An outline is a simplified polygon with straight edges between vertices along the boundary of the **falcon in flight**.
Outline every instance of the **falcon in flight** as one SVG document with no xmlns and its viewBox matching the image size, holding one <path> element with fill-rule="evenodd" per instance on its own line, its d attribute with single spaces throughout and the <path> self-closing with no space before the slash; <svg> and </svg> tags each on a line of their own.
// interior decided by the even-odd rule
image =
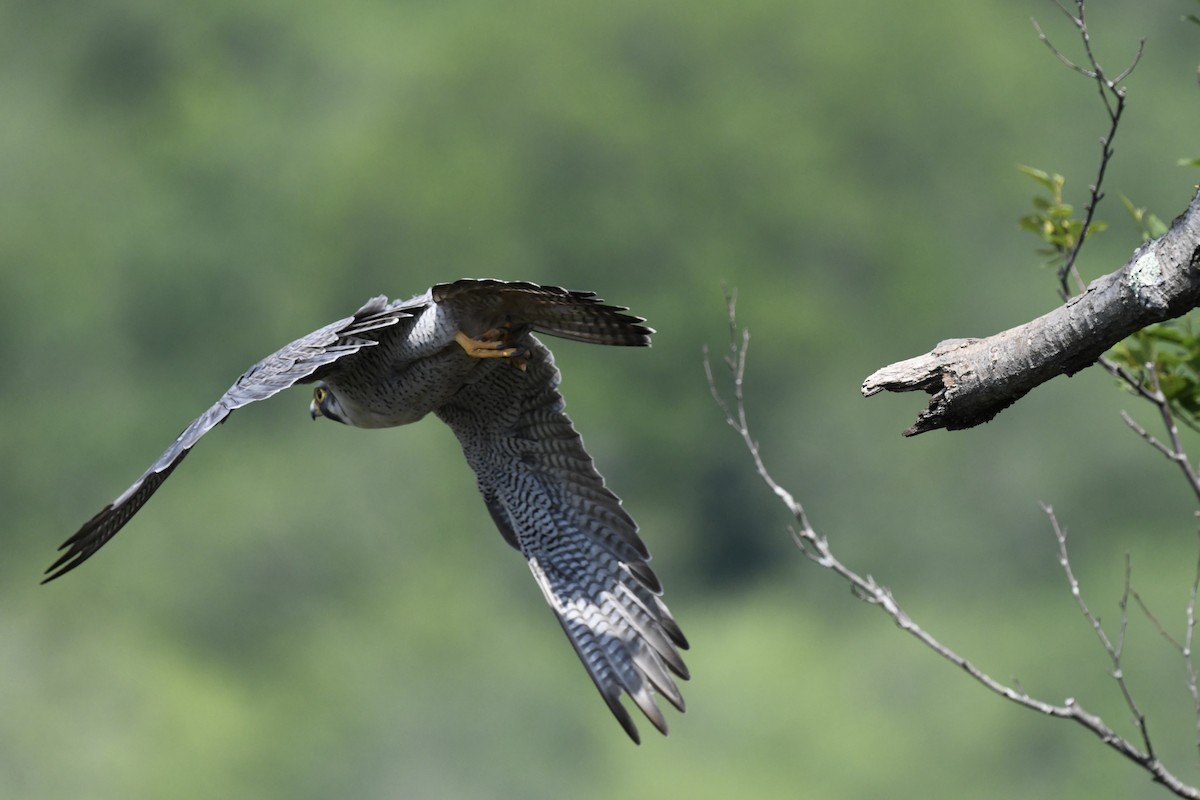
<svg viewBox="0 0 1200 800">
<path fill-rule="evenodd" d="M 659 731 L 667 734 L 667 723 L 654 698 L 659 695 L 681 712 L 686 708 L 673 676 L 686 680 L 689 673 L 679 653 L 688 643 L 660 597 L 662 591 L 635 523 L 600 476 L 567 414 L 558 388 L 560 377 L 550 351 L 532 332 L 604 345 L 649 346 L 652 330 L 622 308 L 605 304 L 593 294 L 522 282 L 466 279 L 437 286 L 407 301 L 372 298 L 355 313 L 292 342 L 248 369 L 213 406 L 191 423 L 143 475 L 67 540 L 43 583 L 58 578 L 82 564 L 126 524 L 177 467 L 200 438 L 238 408 L 269 397 L 298 383 L 313 384 L 311 415 L 366 429 L 412 424 L 431 412 L 452 428 L 477 479 L 478 488 L 500 533 L 523 557 L 579 657 L 612 712 L 635 743 L 641 739 L 621 699 L 625 693 Z"/>
</svg>

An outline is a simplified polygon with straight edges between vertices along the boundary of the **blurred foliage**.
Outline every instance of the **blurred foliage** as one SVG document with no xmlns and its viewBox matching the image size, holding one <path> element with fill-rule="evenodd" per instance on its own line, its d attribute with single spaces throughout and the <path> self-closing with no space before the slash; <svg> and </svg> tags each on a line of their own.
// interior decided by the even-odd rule
<svg viewBox="0 0 1200 800">
<path fill-rule="evenodd" d="M 1178 419 L 1193 429 L 1200 429 L 1200 344 L 1194 324 L 1194 314 L 1183 318 L 1149 326 L 1139 331 L 1110 350 L 1109 356 L 1114 362 L 1128 369 L 1150 391 L 1161 390 Z"/>
<path fill-rule="evenodd" d="M 1168 226 L 1158 216 L 1144 208 L 1138 207 L 1127 197 L 1122 194 L 1121 198 L 1122 202 L 1135 224 L 1140 230 L 1143 243 L 1164 235 L 1168 231 Z"/>
<path fill-rule="evenodd" d="M 1180 608 L 1193 576 L 1192 508 L 1170 470 L 1116 416 L 1126 397 L 1094 370 L 1048 385 L 979 430 L 902 440 L 914 398 L 859 398 L 862 376 L 951 336 L 984 335 L 1025 321 L 1057 302 L 1009 221 L 1026 192 L 1011 163 L 1053 163 L 1066 175 L 1090 175 L 1102 119 L 1091 91 L 1044 52 L 1027 19 L 1058 19 L 1044 0 L 854 6 L 831 2 L 654 3 L 313 2 L 0 1 L 0 403 L 0 502 L 10 515 L 0 573 L 0 789 L 7 798 L 633 797 L 867 797 L 1160 796 L 1143 776 L 1073 729 L 985 697 L 803 561 L 704 387 L 700 346 L 724 347 L 723 283 L 739 290 L 739 320 L 753 331 L 746 385 L 752 424 L 777 478 L 792 488 L 844 560 L 884 581 L 927 627 L 987 669 L 1050 697 L 1073 696 L 1122 727 L 1128 716 L 1058 572 L 1042 499 L 1072 528 L 1078 574 L 1099 608 L 1115 613 L 1124 551 L 1132 551 L 1140 593 L 1165 621 Z M 138 518 L 82 570 L 46 588 L 35 585 L 55 546 L 128 483 L 251 362 L 382 292 L 401 297 L 463 275 L 566 284 L 630 306 L 659 330 L 649 352 L 553 342 L 570 411 L 603 473 L 641 525 L 672 607 L 693 644 L 687 715 L 670 717 L 672 736 L 631 747 L 598 699 L 522 564 L 494 531 L 452 436 L 433 420 L 391 432 L 309 423 L 302 389 L 240 412 L 208 437 Z M 1192 188 L 1166 154 L 1194 147 L 1193 29 L 1135 2 L 1089 3 L 1094 47 L 1126 49 L 1148 36 L 1109 184 L 1159 210 L 1182 208 Z M 1198 779 L 1179 665 L 1151 628 L 1133 619 L 1127 648 L 1161 757 Z M 1116 230 L 1085 247 L 1083 269 L 1099 275 L 1125 262 L 1139 232 Z"/>
</svg>

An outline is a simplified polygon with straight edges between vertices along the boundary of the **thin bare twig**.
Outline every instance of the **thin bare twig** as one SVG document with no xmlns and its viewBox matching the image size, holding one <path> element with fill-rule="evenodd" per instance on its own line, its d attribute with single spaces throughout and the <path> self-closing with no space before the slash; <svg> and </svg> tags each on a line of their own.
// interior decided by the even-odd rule
<svg viewBox="0 0 1200 800">
<path fill-rule="evenodd" d="M 1145 379 L 1135 377 L 1122 368 L 1105 366 L 1143 399 L 1150 403 L 1158 410 L 1161 422 L 1167 434 L 1168 443 L 1161 442 L 1123 410 L 1121 416 L 1128 426 L 1153 448 L 1179 467 L 1192 492 L 1200 501 L 1200 477 L 1185 450 L 1170 402 L 1163 391 L 1156 367 L 1151 361 L 1143 365 L 1150 388 Z M 1196 574 L 1185 610 L 1186 625 L 1183 643 L 1169 633 L 1136 592 L 1132 595 L 1143 612 L 1163 637 L 1167 639 L 1183 656 L 1187 675 L 1186 684 L 1193 702 L 1196 724 L 1196 746 L 1200 751 L 1200 682 L 1198 678 L 1193 646 L 1195 637 L 1197 596 L 1200 585 L 1200 559 L 1198 559 Z"/>
<path fill-rule="evenodd" d="M 1182 654 L 1185 652 L 1185 645 L 1173 636 L 1165 627 L 1144 601 L 1135 589 L 1131 594 L 1134 600 L 1141 610 L 1143 614 L 1151 623 L 1163 638 L 1177 651 Z"/>
<path fill-rule="evenodd" d="M 744 373 L 750 335 L 748 329 L 743 330 L 739 347 L 736 325 L 736 293 L 731 291 L 726 294 L 727 311 L 730 322 L 731 341 L 729 353 L 724 360 L 733 377 L 735 409 L 733 413 L 717 389 L 708 356 L 707 346 L 705 349 L 704 367 L 712 396 L 725 415 L 727 423 L 741 436 L 753 459 L 758 473 L 772 491 L 784 504 L 804 529 L 809 530 L 807 519 L 802 507 L 789 492 L 771 478 L 762 460 L 758 444 L 751 436 L 746 418 L 744 402 Z"/>
<path fill-rule="evenodd" d="M 1151 388 L 1147 389 L 1144 381 L 1125 374 L 1120 377 L 1131 387 L 1135 387 L 1140 396 L 1155 406 L 1159 413 L 1160 419 L 1169 439 L 1169 443 L 1162 442 L 1149 433 L 1127 413 L 1122 410 L 1121 415 L 1126 424 L 1150 445 L 1179 467 L 1194 495 L 1200 502 L 1200 474 L 1193 466 L 1184 448 L 1179 428 L 1177 424 L 1168 399 L 1162 390 L 1157 371 L 1153 363 L 1148 363 L 1144 366 Z"/>
<path fill-rule="evenodd" d="M 1121 381 L 1133 392 L 1144 399 L 1154 402 L 1155 396 L 1143 385 L 1143 381 L 1128 371 L 1125 367 L 1102 356 L 1097 363 L 1116 378 Z"/>
<path fill-rule="evenodd" d="M 1119 414 L 1125 423 L 1146 442 L 1155 449 L 1171 460 L 1175 460 L 1175 455 L 1169 447 L 1161 442 L 1138 423 L 1126 412 L 1122 410 Z"/>
<path fill-rule="evenodd" d="M 1090 194 L 1079 234 L 1058 273 L 1061 297 L 1065 300 L 1073 295 L 1068 279 L 1074 279 L 1078 291 L 1082 291 L 1085 286 L 1076 266 L 1078 255 L 1089 234 L 1098 205 L 1105 196 L 1102 187 L 1108 165 L 1114 154 L 1112 144 L 1125 108 L 1127 90 L 1121 85 L 1132 73 L 1140 61 L 1144 51 L 1145 38 L 1139 40 L 1137 52 L 1129 65 L 1114 78 L 1108 77 L 1093 51 L 1085 14 L 1085 0 L 1076 0 L 1074 14 L 1056 0 L 1056 5 L 1078 30 L 1087 58 L 1087 65 L 1082 65 L 1072 60 L 1052 42 L 1035 19 L 1031 19 L 1039 38 L 1064 65 L 1087 78 L 1095 81 L 1110 122 L 1108 132 L 1100 139 L 1101 156 L 1095 181 L 1090 186 Z"/>
<path fill-rule="evenodd" d="M 1016 683 L 1015 688 L 996 680 L 922 628 L 899 604 L 890 590 L 870 575 L 863 575 L 844 564 L 834 553 L 827 538 L 813 529 L 800 503 L 774 480 L 763 461 L 758 443 L 751 433 L 745 408 L 745 378 L 749 333 L 736 327 L 734 296 L 726 295 L 730 329 L 729 353 L 724 360 L 733 386 L 733 399 L 727 399 L 718 385 L 706 347 L 704 366 L 711 394 L 724 415 L 726 423 L 737 432 L 752 458 L 758 476 L 787 509 L 796 521 L 788 530 L 800 551 L 807 559 L 834 573 L 847 583 L 856 597 L 882 610 L 901 628 L 942 658 L 958 667 L 991 692 L 1019 705 L 1049 716 L 1073 720 L 1097 737 L 1106 745 L 1147 771 L 1155 781 L 1180 797 L 1200 800 L 1200 789 L 1185 784 L 1159 761 L 1150 745 L 1143 718 L 1126 690 L 1126 699 L 1138 719 L 1146 749 L 1142 750 L 1108 726 L 1101 717 L 1087 711 L 1071 697 L 1059 705 L 1033 698 Z M 1094 627 L 1111 655 L 1115 654 L 1117 679 L 1125 691 L 1124 676 L 1119 674 L 1119 650 L 1113 647 L 1096 621 Z M 1072 574 L 1073 593 L 1083 602 Z"/>
<path fill-rule="evenodd" d="M 1200 587 L 1200 558 L 1198 558 L 1196 571 L 1186 609 L 1186 629 L 1184 641 L 1183 652 L 1187 673 L 1187 680 L 1188 688 L 1193 700 L 1196 716 L 1197 746 L 1200 750 L 1200 688 L 1194 656 L 1194 643 L 1195 639 L 1197 598 Z"/>
<path fill-rule="evenodd" d="M 1131 591 L 1131 595 L 1142 611 L 1162 637 L 1183 657 L 1187 676 L 1186 683 L 1189 694 L 1192 698 L 1196 721 L 1196 746 L 1200 750 L 1200 683 L 1193 654 L 1193 644 L 1195 635 L 1197 596 L 1200 589 L 1200 557 L 1198 557 L 1195 575 L 1185 609 L 1185 633 L 1182 643 L 1169 632 L 1136 591 Z"/>
<path fill-rule="evenodd" d="M 1121 614 L 1116 645 L 1109 639 L 1100 621 L 1092 612 L 1083 597 L 1081 589 L 1070 562 L 1067 544 L 1067 532 L 1059 523 L 1051 507 L 1043 503 L 1042 507 L 1050 521 L 1058 546 L 1059 563 L 1067 578 L 1071 593 L 1112 663 L 1112 676 L 1116 681 L 1141 733 L 1147 756 L 1151 759 L 1156 758 L 1147 727 L 1145 717 L 1137 704 L 1127 683 L 1121 663 L 1128 618 L 1127 608 L 1132 582 L 1132 570 L 1130 557 L 1126 555 L 1124 590 L 1120 603 Z"/>
<path fill-rule="evenodd" d="M 1161 442 L 1123 410 L 1120 416 L 1130 428 L 1152 447 L 1178 466 L 1194 495 L 1200 502 L 1200 476 L 1184 449 L 1182 438 L 1169 400 L 1162 389 L 1158 372 L 1153 362 L 1144 364 L 1145 377 L 1137 378 L 1123 368 L 1102 359 L 1101 364 L 1138 395 L 1156 408 L 1168 439 L 1168 443 Z M 1164 638 L 1183 655 L 1187 675 L 1186 684 L 1194 706 L 1196 733 L 1196 746 L 1200 751 L 1200 687 L 1194 655 L 1197 597 L 1200 586 L 1200 559 L 1198 559 L 1196 574 L 1185 610 L 1186 625 L 1183 643 L 1169 633 L 1136 592 L 1132 595 L 1145 615 Z"/>
</svg>

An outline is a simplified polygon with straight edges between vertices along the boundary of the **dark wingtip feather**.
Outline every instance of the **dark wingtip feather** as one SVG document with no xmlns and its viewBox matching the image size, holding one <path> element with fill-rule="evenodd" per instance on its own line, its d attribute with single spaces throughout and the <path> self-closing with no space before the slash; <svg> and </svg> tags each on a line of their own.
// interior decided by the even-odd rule
<svg viewBox="0 0 1200 800">
<path fill-rule="evenodd" d="M 47 575 L 40 583 L 43 585 L 64 575 L 76 568 L 90 557 L 107 538 L 96 544 L 96 532 L 111 515 L 113 510 L 113 505 L 109 504 L 87 522 L 73 535 L 57 547 L 58 551 L 68 550 L 63 554 L 43 572 Z"/>
<path fill-rule="evenodd" d="M 678 649 L 686 651 L 690 649 L 690 644 L 680 628 L 673 618 L 667 617 L 663 622 L 663 626 L 671 639 Z"/>
<path fill-rule="evenodd" d="M 635 745 L 641 745 L 640 735 L 634 722 L 631 716 L 618 699 L 619 695 L 615 697 L 602 691 L 601 693 L 606 703 L 611 711 Z"/>
<path fill-rule="evenodd" d="M 79 530 L 59 546 L 58 550 L 67 550 L 44 572 L 50 574 L 40 582 L 45 584 L 62 576 L 75 569 L 91 557 L 121 529 L 148 500 L 182 461 L 190 451 L 183 450 L 159 472 L 151 471 L 144 475 L 114 503 L 108 505 L 81 526 Z"/>
</svg>

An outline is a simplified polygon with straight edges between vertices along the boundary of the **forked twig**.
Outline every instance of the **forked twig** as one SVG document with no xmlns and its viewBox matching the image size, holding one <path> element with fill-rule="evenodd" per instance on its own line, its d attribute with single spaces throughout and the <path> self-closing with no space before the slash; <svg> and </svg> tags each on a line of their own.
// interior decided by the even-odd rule
<svg viewBox="0 0 1200 800">
<path fill-rule="evenodd" d="M 1121 416 L 1128 426 L 1151 446 L 1179 467 L 1193 493 L 1200 502 L 1200 474 L 1192 464 L 1184 448 L 1180 431 L 1169 401 L 1162 389 L 1156 366 L 1151 362 L 1147 362 L 1144 366 L 1151 388 L 1146 388 L 1144 380 L 1134 377 L 1126 371 L 1114 372 L 1125 384 L 1157 409 L 1162 424 L 1168 438 L 1167 442 L 1160 441 L 1139 424 L 1127 413 L 1122 411 Z"/>
<path fill-rule="evenodd" d="M 1120 413 L 1126 424 L 1148 444 L 1178 467 L 1192 491 L 1200 502 L 1200 477 L 1185 450 L 1170 402 L 1162 389 L 1157 370 L 1153 363 L 1146 363 L 1144 367 L 1151 388 L 1146 388 L 1146 381 L 1133 376 L 1123 370 L 1119 377 L 1141 397 L 1156 408 L 1167 435 L 1167 442 L 1160 441 L 1124 411 Z M 1194 654 L 1197 597 L 1200 586 L 1200 558 L 1198 558 L 1196 573 L 1185 609 L 1186 628 L 1182 643 L 1169 633 L 1136 592 L 1132 595 L 1143 612 L 1159 632 L 1183 657 L 1187 674 L 1187 687 L 1193 702 L 1196 721 L 1196 745 L 1200 751 L 1200 686 Z"/>
<path fill-rule="evenodd" d="M 1076 0 L 1074 14 L 1056 0 L 1056 5 L 1077 29 L 1084 47 L 1087 64 L 1082 65 L 1069 58 L 1063 51 L 1053 44 L 1035 19 L 1030 19 L 1039 38 L 1064 65 L 1087 78 L 1095 81 L 1110 122 L 1108 131 L 1101 139 L 1101 157 L 1096 177 L 1090 187 L 1090 196 L 1085 208 L 1084 219 L 1079 234 L 1058 273 L 1061 297 L 1065 300 L 1072 295 L 1069 278 L 1074 279 L 1078 291 L 1082 291 L 1084 283 L 1076 267 L 1076 261 L 1094 220 L 1096 210 L 1104 195 L 1102 188 L 1108 165 L 1114 154 L 1112 143 L 1125 109 L 1126 91 L 1122 84 L 1132 73 L 1140 61 L 1144 51 L 1145 39 L 1140 39 L 1136 54 L 1129 65 L 1114 78 L 1109 78 L 1094 54 L 1085 14 L 1085 0 Z"/>
<path fill-rule="evenodd" d="M 730 324 L 730 350 L 725 359 L 725 363 L 733 378 L 734 408 L 730 407 L 717 389 L 706 345 L 704 349 L 704 368 L 712 396 L 725 415 L 726 421 L 742 438 L 755 463 L 756 471 L 772 491 L 788 509 L 803 530 L 811 530 L 802 507 L 789 492 L 777 483 L 769 474 L 762 459 L 758 443 L 751 437 L 746 417 L 744 402 L 744 375 L 750 334 L 748 329 L 743 329 L 739 346 L 736 323 L 736 293 L 731 291 L 726 294 L 727 311 Z"/>
<path fill-rule="evenodd" d="M 1112 675 L 1118 684 L 1127 705 L 1132 713 L 1140 731 L 1147 756 L 1153 760 L 1155 756 L 1146 723 L 1145 716 L 1137 704 L 1128 685 L 1121 662 L 1128 620 L 1128 601 L 1132 588 L 1132 567 L 1130 557 L 1126 554 L 1124 590 L 1119 606 L 1121 610 L 1117 642 L 1113 643 L 1106 634 L 1099 620 L 1092 612 L 1083 597 L 1081 589 L 1070 562 L 1067 544 L 1067 533 L 1065 528 L 1061 527 L 1053 510 L 1049 505 L 1043 504 L 1042 508 L 1050 520 L 1058 546 L 1058 559 L 1068 581 L 1071 593 L 1112 663 Z"/>
</svg>

